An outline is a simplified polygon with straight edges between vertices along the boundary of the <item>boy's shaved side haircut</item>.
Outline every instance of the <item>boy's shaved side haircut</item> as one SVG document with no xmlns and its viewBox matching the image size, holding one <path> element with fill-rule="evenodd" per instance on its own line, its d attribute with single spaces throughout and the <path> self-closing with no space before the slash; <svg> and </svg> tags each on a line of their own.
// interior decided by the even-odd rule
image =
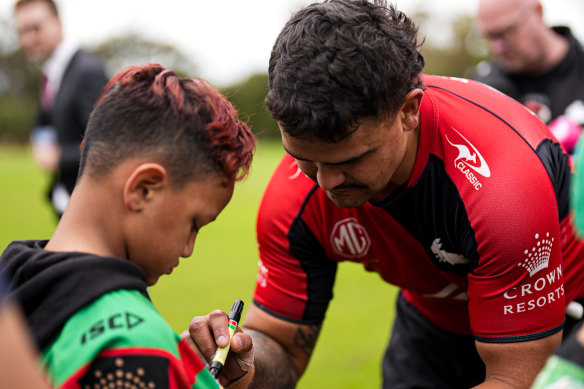
<svg viewBox="0 0 584 389">
<path fill-rule="evenodd" d="M 163 164 L 169 172 L 174 185 L 181 186 L 191 180 L 219 172 L 224 174 L 227 182 L 233 182 L 244 178 L 249 171 L 255 145 L 255 138 L 247 125 L 238 119 L 236 111 L 230 102 L 208 83 L 202 79 L 183 78 L 157 64 L 133 66 L 119 73 L 107 84 L 90 117 L 83 142 L 79 176 L 86 174 L 97 177 L 105 174 L 127 159 L 143 156 Z"/>
</svg>

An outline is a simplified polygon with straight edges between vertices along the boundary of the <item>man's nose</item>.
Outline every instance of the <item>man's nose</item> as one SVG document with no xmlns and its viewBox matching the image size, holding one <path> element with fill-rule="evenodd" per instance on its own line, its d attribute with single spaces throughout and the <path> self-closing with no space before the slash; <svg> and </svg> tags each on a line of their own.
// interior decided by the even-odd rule
<svg viewBox="0 0 584 389">
<path fill-rule="evenodd" d="M 501 37 L 490 39 L 489 44 L 491 52 L 495 55 L 500 55 L 506 50 L 507 46 L 505 39 Z"/>
<path fill-rule="evenodd" d="M 331 190 L 340 185 L 344 182 L 345 176 L 342 170 L 337 167 L 323 164 L 318 164 L 317 167 L 316 180 L 320 187 L 324 190 Z"/>
</svg>

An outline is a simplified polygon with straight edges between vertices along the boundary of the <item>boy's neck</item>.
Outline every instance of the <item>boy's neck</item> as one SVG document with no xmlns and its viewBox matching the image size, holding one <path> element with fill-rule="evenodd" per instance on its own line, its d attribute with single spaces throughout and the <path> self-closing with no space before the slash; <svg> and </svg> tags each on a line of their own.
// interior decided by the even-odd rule
<svg viewBox="0 0 584 389">
<path fill-rule="evenodd" d="M 94 254 L 102 256 L 114 256 L 124 258 L 125 252 L 121 232 L 114 222 L 115 216 L 120 214 L 119 210 L 113 209 L 108 203 L 106 191 L 100 193 L 99 186 L 80 180 L 73 193 L 67 208 L 45 248 L 49 251 L 70 252 L 81 252 Z"/>
</svg>

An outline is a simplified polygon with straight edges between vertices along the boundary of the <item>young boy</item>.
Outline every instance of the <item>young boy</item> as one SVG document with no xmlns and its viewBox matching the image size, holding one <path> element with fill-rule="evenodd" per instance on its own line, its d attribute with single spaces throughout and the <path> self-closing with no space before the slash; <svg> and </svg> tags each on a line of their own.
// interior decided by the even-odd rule
<svg viewBox="0 0 584 389">
<path fill-rule="evenodd" d="M 248 173 L 255 144 L 253 135 L 247 125 L 238 120 L 236 111 L 228 101 L 204 80 L 179 78 L 176 74 L 158 65 L 152 64 L 123 70 L 108 83 L 90 118 L 83 142 L 79 178 L 69 204 L 50 241 L 14 241 L 7 247 L 0 260 L 12 279 L 13 294 L 21 303 L 40 350 L 51 382 L 59 388 L 214 388 L 217 384 L 205 367 L 202 351 L 189 348 L 162 318 L 148 297 L 147 287 L 155 284 L 161 275 L 170 273 L 179 263 L 179 257 L 190 257 L 198 230 L 214 220 L 231 199 L 235 183 Z M 240 332 L 232 340 L 231 355 L 218 381 L 228 387 L 245 388 L 253 376 L 253 370 L 241 376 L 241 364 L 251 365 L 253 354 L 250 336 Z M 216 342 L 225 347 L 227 340 Z M 233 376 L 235 370 L 241 377 Z"/>
</svg>

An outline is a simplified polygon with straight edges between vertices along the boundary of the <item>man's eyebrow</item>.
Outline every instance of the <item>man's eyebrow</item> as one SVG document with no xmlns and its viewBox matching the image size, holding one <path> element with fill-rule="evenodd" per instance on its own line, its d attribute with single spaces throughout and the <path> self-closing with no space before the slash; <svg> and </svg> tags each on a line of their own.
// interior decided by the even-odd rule
<svg viewBox="0 0 584 389">
<path fill-rule="evenodd" d="M 362 158 L 371 151 L 367 149 L 367 151 L 343 161 L 337 162 L 325 162 L 325 164 L 334 166 L 337 165 L 341 165 L 351 163 L 356 161 Z M 296 156 L 286 149 L 286 147 L 283 147 L 286 152 L 290 155 L 297 160 L 308 162 L 315 162 L 310 160 L 309 160 Z"/>
</svg>

